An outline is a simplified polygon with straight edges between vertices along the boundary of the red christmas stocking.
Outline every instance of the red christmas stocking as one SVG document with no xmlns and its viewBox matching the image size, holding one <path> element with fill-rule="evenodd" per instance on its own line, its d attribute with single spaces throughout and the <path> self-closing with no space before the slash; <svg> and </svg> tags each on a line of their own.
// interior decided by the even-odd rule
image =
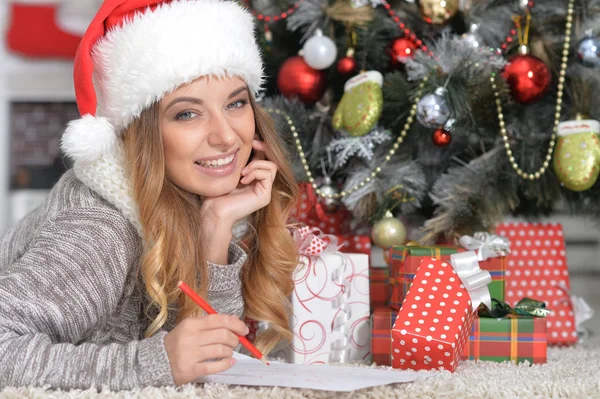
<svg viewBox="0 0 600 399">
<path fill-rule="evenodd" d="M 16 0 L 10 3 L 10 22 L 7 34 L 7 46 L 10 51 L 27 56 L 45 58 L 74 58 L 81 37 L 65 31 L 57 24 L 57 11 L 59 6 L 56 1 L 43 0 L 36 2 L 29 0 L 23 1 Z"/>
</svg>

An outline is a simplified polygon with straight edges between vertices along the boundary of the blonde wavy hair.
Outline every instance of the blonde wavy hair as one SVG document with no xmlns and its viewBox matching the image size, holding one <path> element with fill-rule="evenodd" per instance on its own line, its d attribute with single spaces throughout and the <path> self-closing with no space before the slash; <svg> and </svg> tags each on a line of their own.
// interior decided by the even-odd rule
<svg viewBox="0 0 600 399">
<path fill-rule="evenodd" d="M 150 303 L 146 314 L 155 314 L 145 334 L 148 338 L 153 335 L 166 323 L 171 305 L 177 308 L 177 323 L 188 317 L 202 314 L 197 306 L 176 287 L 181 279 L 206 298 L 208 287 L 207 265 L 202 254 L 202 241 L 198 205 L 190 202 L 182 190 L 167 179 L 162 139 L 160 131 L 158 103 L 144 111 L 139 118 L 128 127 L 123 136 L 127 169 L 133 188 L 133 196 L 139 207 L 139 215 L 143 233 L 143 253 L 141 261 L 141 271 Z M 270 204 L 250 216 L 248 234 L 242 240 L 249 257 L 242 270 L 243 295 L 245 304 L 245 316 L 255 320 L 269 322 L 270 328 L 258 336 L 255 345 L 266 354 L 281 340 L 290 340 L 292 335 L 289 326 L 290 307 L 289 297 L 293 290 L 292 274 L 298 262 L 297 249 L 286 223 L 295 203 L 298 189 L 290 166 L 287 161 L 288 157 L 270 116 L 251 99 L 250 103 L 254 111 L 256 132 L 269 147 L 271 160 L 279 167 L 273 186 Z"/>
</svg>

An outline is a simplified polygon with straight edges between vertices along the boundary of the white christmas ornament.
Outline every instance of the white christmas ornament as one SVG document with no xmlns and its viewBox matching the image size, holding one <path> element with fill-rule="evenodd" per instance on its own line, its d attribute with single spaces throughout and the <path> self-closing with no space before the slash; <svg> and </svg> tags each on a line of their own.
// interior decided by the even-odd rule
<svg viewBox="0 0 600 399">
<path fill-rule="evenodd" d="M 324 35 L 320 29 L 317 29 L 315 35 L 306 41 L 303 47 L 303 56 L 306 63 L 312 68 L 318 70 L 322 70 L 328 68 L 335 62 L 337 55 L 337 48 L 334 42 L 328 37 Z"/>
</svg>

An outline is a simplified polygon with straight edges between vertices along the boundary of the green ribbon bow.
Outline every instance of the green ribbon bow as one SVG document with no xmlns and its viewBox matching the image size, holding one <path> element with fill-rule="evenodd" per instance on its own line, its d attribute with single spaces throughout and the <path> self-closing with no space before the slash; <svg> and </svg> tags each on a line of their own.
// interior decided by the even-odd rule
<svg viewBox="0 0 600 399">
<path fill-rule="evenodd" d="M 478 313 L 479 317 L 502 318 L 510 314 L 518 316 L 532 317 L 546 317 L 552 310 L 547 309 L 545 303 L 534 299 L 526 298 L 521 299 L 513 308 L 505 302 L 492 298 L 492 308 L 490 309 L 484 305 L 480 306 Z"/>
</svg>

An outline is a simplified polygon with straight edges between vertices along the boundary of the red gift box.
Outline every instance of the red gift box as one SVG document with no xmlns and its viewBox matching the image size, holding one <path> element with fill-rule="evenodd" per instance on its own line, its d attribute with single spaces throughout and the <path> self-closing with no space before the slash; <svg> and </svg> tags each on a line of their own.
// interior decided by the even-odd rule
<svg viewBox="0 0 600 399">
<path fill-rule="evenodd" d="M 244 323 L 246 324 L 249 329 L 249 333 L 246 337 L 250 342 L 254 342 L 259 329 L 259 324 L 257 321 L 247 317 L 244 318 Z"/>
<path fill-rule="evenodd" d="M 381 307 L 387 307 L 390 299 L 391 291 L 389 268 L 370 267 L 369 270 L 370 294 L 370 306 L 372 310 Z M 393 312 L 397 314 L 397 311 Z"/>
<path fill-rule="evenodd" d="M 473 323 L 467 344 L 463 346 L 462 360 L 480 360 L 501 362 L 508 361 L 519 363 L 527 362 L 531 364 L 547 363 L 547 334 L 545 318 L 509 317 L 500 319 L 475 317 Z M 378 307 L 373 311 L 371 325 L 372 329 L 371 338 L 371 349 L 373 362 L 381 366 L 391 366 L 392 342 L 392 327 L 399 312 L 391 309 Z"/>
<path fill-rule="evenodd" d="M 347 253 L 363 253 L 371 256 L 371 250 L 372 246 L 370 237 L 366 236 L 346 235 L 337 235 L 338 245 L 341 245 L 340 252 Z"/>
<path fill-rule="evenodd" d="M 347 234 L 351 231 L 350 224 L 352 218 L 351 214 L 347 209 L 342 207 L 338 210 L 334 212 L 326 212 L 320 204 L 317 196 L 312 186 L 306 182 L 299 185 L 300 191 L 299 199 L 292 215 L 292 220 L 296 222 L 305 224 L 311 227 L 318 227 L 324 234 L 343 235 Z"/>
<path fill-rule="evenodd" d="M 391 332 L 393 326 L 398 314 L 397 311 L 384 307 L 379 307 L 374 309 L 371 319 L 371 326 L 372 330 L 371 335 L 371 350 L 373 362 L 381 366 L 391 366 L 392 339 Z"/>
<path fill-rule="evenodd" d="M 391 249 L 391 257 L 390 271 L 392 288 L 391 289 L 389 306 L 394 309 L 399 309 L 406 293 L 410 286 L 422 259 L 432 257 L 445 261 L 449 261 L 451 254 L 466 251 L 462 248 L 453 246 L 438 246 L 432 247 L 410 246 L 396 246 Z M 490 295 L 494 298 L 503 301 L 505 296 L 505 283 L 506 261 L 506 257 L 493 257 L 479 262 L 480 268 L 489 272 L 492 278 L 492 283 L 489 284 Z"/>
<path fill-rule="evenodd" d="M 464 346 L 467 342 L 474 316 L 474 312 L 469 294 L 450 263 L 432 258 L 422 258 L 411 287 L 408 291 L 392 330 L 392 367 L 401 369 L 428 370 L 441 368 L 454 372 L 462 355 Z"/>
<path fill-rule="evenodd" d="M 497 226 L 497 233 L 508 238 L 511 243 L 511 252 L 507 259 L 507 281 L 505 299 L 512 307 L 525 296 L 530 298 L 545 302 L 547 307 L 553 311 L 547 317 L 548 345 L 569 345 L 574 344 L 578 341 L 572 303 L 569 295 L 570 285 L 562 226 L 558 224 L 507 223 Z"/>
</svg>

